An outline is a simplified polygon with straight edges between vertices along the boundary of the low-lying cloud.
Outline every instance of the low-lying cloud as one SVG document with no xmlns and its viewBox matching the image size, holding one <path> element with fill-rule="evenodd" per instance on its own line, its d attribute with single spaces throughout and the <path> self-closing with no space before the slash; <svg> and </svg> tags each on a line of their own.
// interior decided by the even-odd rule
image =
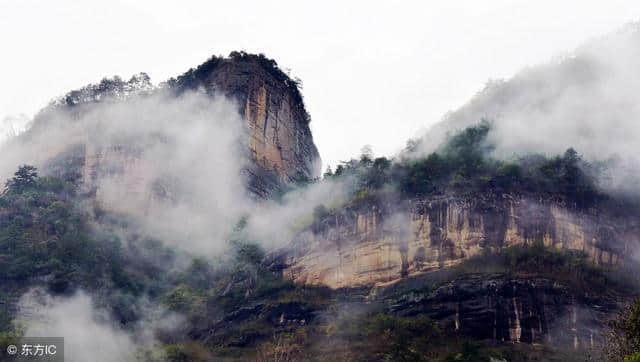
<svg viewBox="0 0 640 362">
<path fill-rule="evenodd" d="M 121 230 L 124 236 L 132 230 L 139 234 L 145 234 L 194 255 L 213 256 L 225 250 L 231 231 L 241 218 L 248 220 L 247 231 L 252 239 L 269 248 L 282 246 L 289 242 L 297 231 L 309 224 L 314 207 L 321 204 L 329 208 L 337 206 L 346 199 L 351 188 L 348 180 L 324 182 L 291 191 L 275 201 L 258 200 L 247 193 L 244 169 L 250 165 L 247 149 L 247 129 L 235 102 L 222 96 L 211 96 L 201 92 L 193 92 L 176 97 L 160 90 L 119 100 L 106 99 L 99 103 L 80 104 L 74 107 L 52 107 L 40 113 L 27 131 L 5 143 L 0 160 L 0 178 L 7 179 L 22 164 L 33 164 L 46 173 L 67 172 L 71 169 L 80 174 L 82 191 L 98 201 L 99 207 L 122 215 L 129 220 L 129 230 Z M 74 167 L 74 157 L 83 160 Z"/>
<path fill-rule="evenodd" d="M 507 158 L 528 153 L 540 153 L 549 155 L 562 154 L 568 147 L 573 147 L 588 159 L 600 161 L 612 158 L 616 159 L 616 171 L 612 174 L 611 185 L 618 187 L 629 175 L 623 170 L 636 169 L 639 164 L 636 154 L 640 146 L 640 104 L 637 96 L 640 92 L 640 78 L 636 73 L 640 66 L 640 24 L 631 24 L 617 32 L 589 42 L 576 50 L 570 55 L 543 65 L 527 68 L 507 81 L 492 81 L 463 107 L 447 115 L 424 136 L 418 150 L 419 156 L 435 151 L 448 135 L 475 124 L 484 118 L 493 124 L 488 141 L 495 146 L 494 157 Z"/>
<path fill-rule="evenodd" d="M 107 311 L 95 306 L 92 298 L 87 294 L 81 291 L 72 296 L 65 297 L 61 296 L 54 297 L 40 289 L 32 289 L 23 295 L 19 302 L 19 312 L 18 323 L 25 325 L 25 335 L 31 337 L 64 337 L 65 349 L 65 360 L 72 362 L 94 361 L 99 362 L 110 362 L 134 360 L 143 353 L 154 353 L 157 358 L 162 358 L 161 350 L 154 349 L 155 343 L 154 331 L 170 328 L 175 329 L 179 327 L 181 320 L 178 315 L 150 308 L 145 318 L 127 331 L 113 321 Z"/>
</svg>

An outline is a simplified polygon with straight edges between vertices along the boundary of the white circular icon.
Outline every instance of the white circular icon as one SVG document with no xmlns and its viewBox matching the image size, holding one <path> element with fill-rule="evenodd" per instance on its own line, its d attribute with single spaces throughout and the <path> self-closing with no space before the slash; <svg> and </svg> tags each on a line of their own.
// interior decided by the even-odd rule
<svg viewBox="0 0 640 362">
<path fill-rule="evenodd" d="M 17 347 L 14 345 L 9 345 L 7 348 L 7 353 L 10 355 L 15 355 L 17 352 Z"/>
</svg>

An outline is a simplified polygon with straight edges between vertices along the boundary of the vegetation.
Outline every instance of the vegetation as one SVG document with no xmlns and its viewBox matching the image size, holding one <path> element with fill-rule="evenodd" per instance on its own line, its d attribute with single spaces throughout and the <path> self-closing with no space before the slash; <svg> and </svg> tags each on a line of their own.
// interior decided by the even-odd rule
<svg viewBox="0 0 640 362">
<path fill-rule="evenodd" d="M 605 350 L 607 358 L 612 361 L 636 362 L 640 360 L 640 299 L 628 305 L 620 311 L 616 318 L 610 321 L 609 326 L 608 337 L 605 346 Z"/>
<path fill-rule="evenodd" d="M 167 354 L 176 360 L 207 356 L 215 349 L 244 345 L 255 340 L 268 337 L 283 308 L 296 311 L 303 318 L 322 304 L 327 295 L 322 288 L 313 291 L 297 288 L 263 265 L 265 252 L 255 243 L 247 240 L 243 232 L 246 220 L 240 220 L 229 243 L 229 252 L 212 261 L 194 257 L 187 268 L 174 268 L 178 256 L 158 242 L 130 235 L 125 239 L 109 227 L 110 223 L 125 222 L 103 212 L 93 217 L 72 182 L 50 177 L 40 177 L 33 166 L 23 165 L 8 182 L 0 198 L 0 284 L 3 288 L 0 297 L 0 338 L 13 339 L 20 331 L 11 322 L 15 316 L 15 304 L 22 293 L 32 286 L 45 287 L 52 295 L 71 294 L 79 288 L 97 297 L 95 301 L 110 312 L 113 318 L 124 326 L 133 325 L 141 318 L 140 300 L 147 299 L 187 316 L 189 333 L 166 336 Z M 224 318 L 238 318 L 238 323 L 232 328 L 222 330 L 215 340 L 205 344 L 201 340 L 222 321 L 227 322 Z M 89 220 L 97 217 L 101 218 L 99 227 Z M 241 312 L 235 317 L 231 317 L 244 307 L 248 308 L 245 315 Z M 251 304 L 260 306 L 252 310 Z"/>
<path fill-rule="evenodd" d="M 218 359 L 287 360 L 311 359 L 322 361 L 335 359 L 363 361 L 380 360 L 488 361 L 492 358 L 544 360 L 553 353 L 541 347 L 514 347 L 486 344 L 442 329 L 425 315 L 402 316 L 391 313 L 380 304 L 363 304 L 353 297 L 358 291 L 333 291 L 326 288 L 298 286 L 282 278 L 276 266 L 265 263 L 265 251 L 246 236 L 246 219 L 239 220 L 229 240 L 229 252 L 217 258 L 191 258 L 187 267 L 173 268 L 179 257 L 157 241 L 114 232 L 113 223 L 127 223 L 105 212 L 97 213 L 85 203 L 73 181 L 39 176 L 35 167 L 23 165 L 7 183 L 0 199 L 0 282 L 3 286 L 0 309 L 0 344 L 17 338 L 22 332 L 19 326 L 11 324 L 16 310 L 8 307 L 30 286 L 43 286 L 52 294 L 69 294 L 78 289 L 87 290 L 126 329 L 141 318 L 139 302 L 144 297 L 186 317 L 185 330 L 161 334 L 162 357 L 172 361 L 205 361 Z M 563 253 L 534 246 L 525 248 L 517 247 L 471 259 L 456 269 L 456 273 L 500 272 L 509 274 L 546 273 L 573 287 L 598 291 L 616 288 L 610 272 L 590 265 L 583 255 Z M 349 173 L 358 177 L 362 191 L 379 192 L 393 182 L 394 165 L 391 161 L 365 153 L 357 163 L 344 165 L 338 174 Z M 459 172 L 470 172 L 479 161 L 465 157 Z M 629 345 L 635 346 L 637 337 L 629 332 L 628 324 L 620 324 Z M 314 209 L 314 217 L 319 220 L 330 213 L 325 207 Z M 145 355 L 145 360 L 161 360 L 159 356 Z M 100 217 L 100 227 L 90 221 Z"/>
<path fill-rule="evenodd" d="M 299 360 L 322 361 L 410 361 L 483 362 L 507 360 L 512 361 L 547 361 L 553 356 L 576 357 L 541 346 L 521 345 L 498 345 L 481 341 L 474 341 L 459 335 L 445 332 L 433 321 L 422 315 L 407 317 L 396 316 L 378 311 L 362 312 L 362 305 L 359 311 L 347 309 L 343 315 L 334 315 L 325 323 L 308 326 L 291 331 L 277 333 L 259 345 L 255 356 L 244 357 L 261 361 L 295 361 Z M 574 358 L 566 358 L 562 360 L 574 360 Z"/>
<path fill-rule="evenodd" d="M 34 167 L 25 165 L 20 167 L 13 178 L 7 182 L 4 192 L 0 198 L 3 216 L 0 220 L 0 249 L 3 253 L 0 257 L 4 262 L 5 267 L 0 270 L 0 278 L 5 281 L 22 282 L 45 275 L 54 275 L 48 285 L 53 289 L 63 292 L 71 282 L 88 282 L 89 276 L 84 273 L 100 256 L 111 257 L 103 254 L 117 252 L 117 245 L 110 245 L 108 239 L 104 250 L 100 244 L 89 239 L 86 221 L 86 216 L 70 205 L 74 194 L 73 186 L 52 178 L 39 178 Z M 92 273 L 91 279 L 97 275 Z"/>
<path fill-rule="evenodd" d="M 185 329 L 158 336 L 164 356 L 172 361 L 205 361 L 218 359 L 295 360 L 311 358 L 316 360 L 409 361 L 421 360 L 450 361 L 487 361 L 491 358 L 513 360 L 546 360 L 554 352 L 539 346 L 507 346 L 471 340 L 460 334 L 445 330 L 424 314 L 405 316 L 394 313 L 378 300 L 357 290 L 334 290 L 296 285 L 282 277 L 278 262 L 269 258 L 258 242 L 248 239 L 245 218 L 240 219 L 229 238 L 227 252 L 215 258 L 195 257 L 177 253 L 156 240 L 121 232 L 130 222 L 87 203 L 74 180 L 40 176 L 34 166 L 22 165 L 7 183 L 0 197 L 0 302 L 0 344 L 19 336 L 23 330 L 13 324 L 16 300 L 28 287 L 41 286 L 54 295 L 69 294 L 81 289 L 98 296 L 97 300 L 123 328 L 132 328 L 141 318 L 140 300 L 145 299 L 185 317 Z M 573 148 L 553 158 L 536 155 L 505 161 L 492 158 L 487 136 L 491 130 L 491 124 L 484 122 L 452 137 L 435 152 L 423 158 L 401 158 L 394 160 L 374 156 L 370 148 L 364 148 L 360 158 L 344 162 L 323 175 L 327 179 L 354 178 L 357 186 L 353 202 L 361 202 L 389 194 L 406 199 L 452 194 L 507 193 L 528 193 L 550 197 L 577 209 L 587 209 L 608 198 L 597 186 L 598 168 L 586 163 Z M 637 282 L 623 273 L 594 266 L 583 253 L 550 250 L 537 241 L 533 245 L 513 247 L 471 258 L 449 272 L 447 279 L 466 273 L 498 273 L 508 276 L 545 276 L 565 285 L 577 294 L 635 291 Z M 616 359 L 637 360 L 640 352 L 640 303 L 636 303 L 611 325 Z M 184 85 L 210 71 L 220 60 L 216 58 L 172 81 Z M 323 206 L 314 208 L 312 228 L 317 228 L 332 211 Z M 299 184 L 314 182 L 300 177 Z M 231 56 L 243 58 L 250 55 L 239 53 Z"/>
<path fill-rule="evenodd" d="M 132 76 L 127 82 L 117 75 L 111 78 L 104 77 L 98 84 L 91 84 L 76 90 L 69 92 L 63 96 L 51 102 L 49 107 L 54 108 L 59 108 L 64 107 L 67 109 L 72 109 L 80 105 L 90 103 L 97 103 L 110 98 L 115 99 L 135 93 L 140 92 L 148 92 L 154 89 L 149 76 L 145 73 L 140 73 Z"/>
<path fill-rule="evenodd" d="M 376 313 L 352 318 L 348 317 L 328 325 L 326 331 L 327 336 L 331 339 L 338 339 L 348 343 L 353 350 L 362 350 L 364 354 L 368 354 L 376 360 L 411 361 L 429 360 L 430 351 L 433 343 L 442 333 L 430 319 L 424 316 L 418 316 L 414 318 L 404 318 L 380 313 Z"/>
<path fill-rule="evenodd" d="M 610 269 L 596 265 L 588 259 L 587 255 L 578 251 L 548 248 L 539 243 L 531 245 L 518 245 L 503 249 L 497 252 L 486 252 L 481 255 L 470 258 L 453 269 L 457 274 L 472 273 L 502 273 L 513 276 L 533 276 L 544 277 L 555 280 L 571 288 L 580 295 L 594 293 L 603 295 L 609 292 L 632 293 L 640 287 L 630 270 L 620 269 Z"/>
<path fill-rule="evenodd" d="M 484 120 L 479 125 L 468 128 L 453 136 L 436 151 L 422 158 L 400 158 L 394 161 L 383 157 L 373 159 L 371 154 L 363 154 L 359 160 L 352 159 L 337 166 L 334 172 L 330 168 L 323 175 L 328 178 L 351 176 L 357 179 L 358 192 L 377 193 L 392 190 L 407 198 L 441 195 L 450 193 L 476 195 L 480 193 L 527 193 L 542 195 L 564 202 L 570 207 L 578 209 L 587 209 L 606 199 L 606 195 L 599 190 L 597 183 L 598 169 L 582 159 L 574 149 L 570 148 L 562 155 L 549 158 L 542 155 L 528 155 L 509 161 L 499 160 L 491 157 L 492 146 L 486 140 L 492 126 Z M 408 151 L 415 147 L 414 143 L 408 145 Z"/>
<path fill-rule="evenodd" d="M 293 98 L 294 104 L 301 105 L 300 109 L 304 111 L 304 100 L 301 92 L 302 84 L 301 80 L 297 78 L 292 79 L 289 74 L 281 70 L 276 61 L 267 57 L 263 54 L 252 54 L 242 51 L 232 51 L 227 58 L 220 56 L 213 56 L 196 68 L 192 68 L 183 74 L 177 77 L 169 79 L 165 84 L 171 89 L 178 94 L 180 94 L 188 90 L 195 90 L 201 87 L 205 88 L 210 75 L 224 64 L 229 62 L 242 63 L 254 62 L 275 79 L 279 84 L 283 84 L 287 91 Z M 311 120 L 309 114 L 305 111 L 304 116 L 307 122 Z"/>
<path fill-rule="evenodd" d="M 75 184 L 52 177 L 39 177 L 34 167 L 25 165 L 19 168 L 14 177 L 6 183 L 6 187 L 0 198 L 0 260 L 3 266 L 0 270 L 0 281 L 5 288 L 5 293 L 16 293 L 29 287 L 42 286 L 53 294 L 69 294 L 79 289 L 97 293 L 103 296 L 101 300 L 123 324 L 134 322 L 138 317 L 135 305 L 131 304 L 142 294 L 154 296 L 162 293 L 169 283 L 167 273 L 162 273 L 159 263 L 166 262 L 165 266 L 171 266 L 174 254 L 156 241 L 144 239 L 136 240 L 125 246 L 119 236 L 106 227 L 98 228 L 89 223 L 90 214 L 77 194 Z M 11 320 L 11 308 L 4 310 L 3 320 Z M 0 328 L 10 328 L 8 324 Z"/>
</svg>

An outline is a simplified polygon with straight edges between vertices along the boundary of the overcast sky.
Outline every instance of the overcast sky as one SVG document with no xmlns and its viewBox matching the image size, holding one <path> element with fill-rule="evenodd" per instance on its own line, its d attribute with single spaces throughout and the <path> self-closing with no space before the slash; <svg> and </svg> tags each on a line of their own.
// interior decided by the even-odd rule
<svg viewBox="0 0 640 362">
<path fill-rule="evenodd" d="M 459 107 L 484 85 L 488 79 L 507 78 L 523 67 L 547 61 L 576 47 L 586 40 L 615 30 L 628 22 L 640 19 L 640 1 L 543 1 L 539 0 L 437 1 L 194 1 L 166 2 L 146 0 L 75 1 L 68 0 L 0 0 L 0 118 L 21 114 L 32 115 L 52 98 L 107 76 L 119 75 L 125 78 L 142 71 L 147 72 L 156 84 L 199 64 L 213 54 L 225 55 L 234 50 L 265 53 L 303 80 L 305 101 L 312 118 L 312 132 L 326 166 L 356 156 L 363 145 L 370 144 L 377 155 L 390 155 L 404 146 L 406 140 L 440 119 L 448 111 Z"/>
</svg>

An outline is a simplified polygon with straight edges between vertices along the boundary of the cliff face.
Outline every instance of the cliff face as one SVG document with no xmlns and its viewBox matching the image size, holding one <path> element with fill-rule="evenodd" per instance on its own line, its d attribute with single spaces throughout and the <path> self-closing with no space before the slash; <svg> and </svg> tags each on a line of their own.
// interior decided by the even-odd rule
<svg viewBox="0 0 640 362">
<path fill-rule="evenodd" d="M 617 310 L 621 297 L 606 293 L 601 295 L 581 295 L 552 279 L 538 277 L 534 278 L 510 277 L 503 275 L 470 274 L 461 276 L 443 284 L 433 290 L 421 290 L 408 292 L 395 290 L 384 291 L 380 299 L 386 304 L 388 312 L 408 316 L 424 313 L 437 320 L 442 328 L 482 340 L 498 342 L 533 343 L 559 347 L 569 350 L 581 350 L 598 349 L 603 339 L 603 327 L 611 317 L 611 313 Z"/>
<path fill-rule="evenodd" d="M 158 89 L 150 88 L 147 75 L 136 76 L 128 83 L 116 78 L 72 92 L 55 102 L 52 106 L 82 112 L 83 107 L 106 99 L 138 93 L 137 88 L 149 94 L 164 92 L 169 96 L 178 96 L 187 91 L 203 91 L 212 96 L 224 96 L 236 103 L 238 113 L 246 123 L 243 128 L 246 132 L 245 137 L 241 142 L 246 146 L 246 157 L 249 161 L 242 171 L 247 188 L 256 197 L 266 197 L 290 181 L 315 178 L 320 174 L 320 160 L 309 126 L 310 118 L 305 108 L 297 83 L 279 69 L 275 62 L 264 57 L 242 53 L 234 53 L 228 58 L 214 57 L 196 68 L 166 82 Z M 84 190 L 93 193 L 102 206 L 120 211 L 144 211 L 156 197 L 170 197 L 172 192 L 170 185 L 149 179 L 149 169 L 155 165 L 147 165 L 141 155 L 140 145 L 130 144 L 105 144 L 97 145 L 89 143 L 75 146 L 72 153 L 65 152 L 66 157 L 56 157 L 47 167 L 69 172 L 69 167 L 63 164 L 71 159 L 75 159 L 73 173 L 79 174 Z M 102 181 L 105 177 L 110 179 L 107 191 Z M 140 79 L 144 80 L 144 87 L 138 85 Z M 125 206 L 134 210 L 123 210 Z M 148 191 L 154 186 L 153 193 Z"/>
<path fill-rule="evenodd" d="M 299 84 L 279 69 L 275 62 L 262 56 L 234 52 L 227 58 L 213 58 L 199 67 L 169 81 L 168 84 L 178 93 L 186 90 L 203 89 L 210 94 L 222 94 L 238 102 L 239 111 L 244 117 L 248 134 L 247 144 L 249 157 L 254 165 L 246 170 L 249 176 L 249 187 L 256 195 L 265 196 L 280 184 L 300 179 L 311 179 L 319 176 L 321 163 L 309 126 L 310 117 L 305 108 L 303 100 L 298 88 Z"/>
<path fill-rule="evenodd" d="M 82 172 L 82 185 L 84 190 L 92 194 L 97 202 L 105 209 L 121 212 L 139 213 L 147 211 L 155 196 L 155 190 L 148 187 L 157 181 L 150 178 L 152 174 L 149 169 L 153 166 L 140 157 L 138 152 L 131 148 L 118 145 L 113 145 L 106 147 L 97 147 L 89 143 L 84 148 L 84 154 Z"/>
<path fill-rule="evenodd" d="M 605 217 L 574 213 L 556 203 L 504 195 L 493 200 L 480 202 L 451 198 L 447 199 L 414 201 L 402 207 L 392 207 L 375 203 L 359 208 L 347 208 L 336 214 L 317 221 L 311 229 L 299 234 L 286 258 L 285 277 L 302 284 L 323 285 L 335 288 L 369 285 L 383 285 L 412 276 L 453 266 L 486 250 L 496 250 L 515 245 L 529 245 L 542 241 L 546 247 L 583 251 L 594 264 L 622 265 L 629 244 L 638 238 L 633 228 L 609 221 Z"/>
<path fill-rule="evenodd" d="M 327 286 L 334 289 L 368 290 L 368 303 L 381 303 L 388 313 L 404 316 L 427 315 L 445 330 L 482 340 L 544 344 L 564 349 L 585 351 L 597 349 L 603 339 L 603 327 L 626 297 L 607 287 L 599 291 L 583 286 L 577 287 L 561 277 L 512 274 L 490 266 L 486 272 L 456 272 L 454 267 L 489 250 L 494 252 L 511 246 L 541 243 L 546 247 L 584 252 L 589 263 L 610 267 L 622 266 L 632 247 L 638 240 L 638 226 L 632 221 L 608 217 L 601 212 L 577 213 L 557 202 L 512 195 L 490 196 L 477 195 L 474 199 L 450 198 L 416 200 L 402 204 L 375 201 L 348 207 L 315 221 L 309 229 L 299 234 L 282 259 L 283 276 L 297 284 Z"/>
</svg>

